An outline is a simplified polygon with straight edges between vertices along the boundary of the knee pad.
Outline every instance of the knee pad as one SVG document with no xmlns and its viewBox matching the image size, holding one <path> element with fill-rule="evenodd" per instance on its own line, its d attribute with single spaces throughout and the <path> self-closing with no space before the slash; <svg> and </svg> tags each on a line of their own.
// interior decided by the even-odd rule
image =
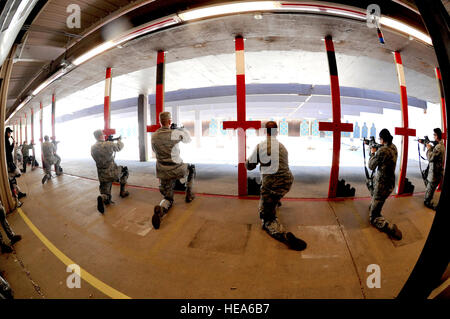
<svg viewBox="0 0 450 319">
<path fill-rule="evenodd" d="M 165 198 L 160 202 L 159 206 L 161 206 L 165 211 L 169 210 L 172 205 L 173 201 L 174 200 L 169 200 Z"/>
</svg>

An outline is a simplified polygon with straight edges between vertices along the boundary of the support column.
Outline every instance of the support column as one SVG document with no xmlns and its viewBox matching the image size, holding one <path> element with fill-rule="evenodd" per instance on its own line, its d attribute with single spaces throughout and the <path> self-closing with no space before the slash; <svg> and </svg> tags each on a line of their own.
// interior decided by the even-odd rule
<svg viewBox="0 0 450 319">
<path fill-rule="evenodd" d="M 113 135 L 116 133 L 115 129 L 111 128 L 110 106 L 111 87 L 112 83 L 111 74 L 111 69 L 109 66 L 106 70 L 105 85 L 104 107 L 104 128 L 103 132 L 106 138 L 111 135 Z"/>
<path fill-rule="evenodd" d="M 444 145 L 447 146 L 447 127 L 446 106 L 444 93 L 444 89 L 443 85 L 441 72 L 439 67 L 435 68 L 436 77 L 438 84 L 439 91 L 440 95 L 441 113 L 442 132 L 443 131 L 442 137 L 444 141 Z"/>
<path fill-rule="evenodd" d="M 36 160 L 36 157 L 34 145 L 34 109 L 35 108 L 31 107 L 31 142 L 33 145 L 32 151 L 34 160 Z M 34 167 L 34 163 L 33 162 L 32 167 Z"/>
<path fill-rule="evenodd" d="M 416 130 L 409 128 L 407 94 L 406 85 L 403 66 L 401 56 L 397 50 L 394 54 L 400 90 L 402 119 L 403 127 L 395 127 L 395 135 L 402 135 L 401 161 L 400 168 L 400 172 L 398 180 L 398 187 L 397 194 L 403 194 L 407 169 L 408 154 L 409 142 L 409 136 L 416 136 Z"/>
<path fill-rule="evenodd" d="M 34 110 L 32 106 L 31 109 L 31 143 L 34 143 Z"/>
<path fill-rule="evenodd" d="M 196 147 L 198 148 L 202 147 L 201 146 L 202 126 L 200 110 L 195 110 L 195 116 L 194 127 L 196 143 Z"/>
<path fill-rule="evenodd" d="M 139 149 L 139 158 L 142 163 L 148 160 L 147 138 L 146 125 L 147 121 L 148 105 L 148 93 L 144 94 L 140 94 L 138 98 L 138 127 Z"/>
<path fill-rule="evenodd" d="M 27 114 L 25 109 L 25 117 L 24 115 L 25 119 L 25 137 L 24 142 L 27 142 L 28 144 L 28 139 L 27 124 Z"/>
<path fill-rule="evenodd" d="M 22 143 L 22 119 L 23 118 L 19 117 L 19 123 L 20 139 L 20 146 Z"/>
<path fill-rule="evenodd" d="M 41 101 L 40 104 L 40 135 L 41 153 L 41 157 L 42 167 L 44 167 L 43 153 L 42 149 L 43 141 L 44 141 L 43 136 L 43 106 Z"/>
<path fill-rule="evenodd" d="M 340 89 L 337 66 L 333 41 L 331 36 L 326 36 L 325 40 L 330 76 L 330 82 L 332 106 L 333 122 L 319 122 L 319 131 L 333 131 L 333 148 L 332 163 L 330 175 L 329 185 L 328 198 L 335 198 L 336 196 L 339 174 L 340 153 L 341 143 L 341 132 L 353 132 L 353 124 L 349 123 L 341 123 Z"/>
<path fill-rule="evenodd" d="M 14 45 L 10 52 L 8 58 L 6 59 L 1 67 L 0 74 L 0 130 L 2 134 L 5 134 L 5 126 L 6 112 L 7 96 L 9 87 L 9 83 L 11 75 L 13 64 L 13 59 L 16 49 L 16 45 Z M 0 198 L 2 203 L 4 207 L 7 212 L 11 211 L 14 207 L 14 201 L 13 201 L 8 178 L 8 171 L 7 167 L 6 158 L 5 140 L 2 135 L 0 139 Z"/>
<path fill-rule="evenodd" d="M 233 129 L 238 131 L 238 196 L 247 196 L 247 171 L 245 167 L 246 155 L 246 130 L 250 128 L 257 129 L 261 128 L 261 121 L 246 121 L 246 98 L 245 75 L 244 40 L 242 36 L 237 36 L 235 39 L 236 65 L 236 85 L 237 107 L 237 121 L 223 121 L 223 129 Z"/>
<path fill-rule="evenodd" d="M 445 98 L 441 72 L 439 67 L 435 68 L 436 77 L 440 94 L 441 114 L 442 133 L 442 137 L 445 147 L 447 147 L 447 126 L 446 107 Z M 441 192 L 442 186 L 442 180 L 441 182 L 438 186 L 437 190 Z M 444 163 L 444 168 L 445 166 L 445 161 Z"/>
<path fill-rule="evenodd" d="M 51 119 L 52 131 L 52 135 L 51 139 L 54 141 L 56 140 L 55 127 L 55 113 L 56 105 L 55 98 L 55 94 L 52 94 L 52 110 Z"/>
<path fill-rule="evenodd" d="M 156 85 L 155 109 L 154 113 L 151 109 L 151 117 L 153 113 L 155 115 L 154 121 L 151 126 L 147 126 L 147 132 L 154 132 L 161 127 L 159 118 L 159 114 L 164 111 L 164 95 L 165 91 L 164 87 L 165 81 L 165 52 L 161 50 L 157 52 Z"/>
</svg>

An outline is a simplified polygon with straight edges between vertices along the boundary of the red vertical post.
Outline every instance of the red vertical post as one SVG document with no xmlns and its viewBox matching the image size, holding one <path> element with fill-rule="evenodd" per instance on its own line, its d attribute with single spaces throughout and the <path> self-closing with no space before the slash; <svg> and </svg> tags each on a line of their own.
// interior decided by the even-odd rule
<svg viewBox="0 0 450 319">
<path fill-rule="evenodd" d="M 238 195 L 243 196 L 247 195 L 247 171 L 245 166 L 246 156 L 246 130 L 251 128 L 258 129 L 262 126 L 260 121 L 246 121 L 246 102 L 245 71 L 244 40 L 242 36 L 238 36 L 235 38 L 236 70 L 236 85 L 237 107 L 237 121 L 223 121 L 223 129 L 233 129 L 237 130 L 238 140 Z"/>
<path fill-rule="evenodd" d="M 111 129 L 110 105 L 111 101 L 111 88 L 112 84 L 111 73 L 111 69 L 110 67 L 106 69 L 105 86 L 104 107 L 104 130 L 103 132 L 105 136 L 106 139 L 108 135 L 112 135 L 116 133 L 115 129 Z"/>
<path fill-rule="evenodd" d="M 446 105 L 443 85 L 441 72 L 439 67 L 436 67 L 435 69 L 438 86 L 440 94 L 441 112 L 441 117 L 443 133 L 442 137 L 444 141 L 445 146 L 446 146 L 447 140 L 447 128 L 446 109 Z"/>
<path fill-rule="evenodd" d="M 326 36 L 325 41 L 326 48 L 329 67 L 331 95 L 333 122 L 319 122 L 319 131 L 333 131 L 333 148 L 332 163 L 330 175 L 329 185 L 328 198 L 334 198 L 336 197 L 339 174 L 340 153 L 341 141 L 341 132 L 353 132 L 353 124 L 349 123 L 341 123 L 340 89 L 337 66 L 333 41 L 331 36 Z"/>
<path fill-rule="evenodd" d="M 400 172 L 398 180 L 398 187 L 397 194 L 404 194 L 404 186 L 406 177 L 408 156 L 409 140 L 409 136 L 416 136 L 416 130 L 409 128 L 408 110 L 408 106 L 406 85 L 404 71 L 401 56 L 397 50 L 394 54 L 400 90 L 401 104 L 402 121 L 403 127 L 395 127 L 395 135 L 402 135 L 401 161 L 400 166 Z"/>
<path fill-rule="evenodd" d="M 55 127 L 55 113 L 56 105 L 55 98 L 55 94 L 52 94 L 52 112 L 51 117 L 52 123 L 51 121 L 52 129 L 52 140 L 54 141 L 56 140 Z"/>
<path fill-rule="evenodd" d="M 32 106 L 31 109 L 31 143 L 34 143 L 34 110 Z"/>
<path fill-rule="evenodd" d="M 23 141 L 28 142 L 27 126 L 27 114 L 25 110 L 25 140 Z"/>
<path fill-rule="evenodd" d="M 44 167 L 43 153 L 42 151 L 43 137 L 43 106 L 41 101 L 40 104 L 40 135 L 41 151 L 41 155 L 42 167 Z"/>
<path fill-rule="evenodd" d="M 440 94 L 441 110 L 441 114 L 442 128 L 443 132 L 442 133 L 442 137 L 445 147 L 447 147 L 447 128 L 446 109 L 446 105 L 444 93 L 444 89 L 443 85 L 441 72 L 439 67 L 435 68 L 436 77 Z M 442 187 L 442 181 L 436 190 L 440 191 Z M 444 162 L 444 166 L 445 168 L 445 164 Z"/>
<path fill-rule="evenodd" d="M 19 117 L 19 122 L 20 138 L 20 144 L 22 144 L 22 119 L 23 118 Z"/>
<path fill-rule="evenodd" d="M 156 95 L 155 99 L 156 105 L 155 104 L 156 114 L 156 123 L 147 127 L 147 132 L 154 132 L 161 127 L 159 116 L 160 113 L 164 111 L 165 77 L 165 52 L 161 50 L 157 54 L 156 82 Z"/>
</svg>

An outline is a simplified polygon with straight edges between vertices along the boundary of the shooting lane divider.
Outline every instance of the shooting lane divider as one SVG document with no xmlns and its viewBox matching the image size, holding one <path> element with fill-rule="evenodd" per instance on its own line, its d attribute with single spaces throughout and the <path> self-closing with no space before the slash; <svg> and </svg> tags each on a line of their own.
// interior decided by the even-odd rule
<svg viewBox="0 0 450 319">
<path fill-rule="evenodd" d="M 115 129 L 111 129 L 111 121 L 110 110 L 112 82 L 111 73 L 111 69 L 109 66 L 106 70 L 105 85 L 104 107 L 104 130 L 103 132 L 105 136 L 105 140 L 108 136 L 115 134 L 116 133 Z"/>
<path fill-rule="evenodd" d="M 245 166 L 246 156 L 246 129 L 261 129 L 261 121 L 246 121 L 246 103 L 245 70 L 245 61 L 244 38 L 238 35 L 235 39 L 236 69 L 236 85 L 237 107 L 237 121 L 223 121 L 223 129 L 226 130 L 228 129 L 237 130 L 238 138 L 238 196 L 247 196 L 247 171 Z"/>
<path fill-rule="evenodd" d="M 334 46 L 333 41 L 331 36 L 326 36 L 325 41 L 326 48 L 329 67 L 331 93 L 333 122 L 319 122 L 319 131 L 333 131 L 333 153 L 329 184 L 328 198 L 336 198 L 339 174 L 340 151 L 341 145 L 341 132 L 353 132 L 353 124 L 349 123 L 341 123 L 341 113 L 340 92 L 338 72 Z"/>
<path fill-rule="evenodd" d="M 31 128 L 31 144 L 33 144 L 32 150 L 33 154 L 33 160 L 32 167 L 34 167 L 34 162 L 36 161 L 36 157 L 34 145 L 34 108 L 32 107 L 30 107 L 31 113 L 31 124 L 30 122 Z"/>
<path fill-rule="evenodd" d="M 42 152 L 43 138 L 43 105 L 41 101 L 40 104 L 40 134 L 41 152 L 41 157 L 42 167 L 44 168 L 43 151 Z"/>
<path fill-rule="evenodd" d="M 156 82 L 156 93 L 155 102 L 156 118 L 155 116 L 156 123 L 151 125 L 147 126 L 147 132 L 152 133 L 159 129 L 161 125 L 159 117 L 160 113 L 164 111 L 164 106 L 165 84 L 165 53 L 162 49 L 157 52 Z"/>
<path fill-rule="evenodd" d="M 51 137 L 54 142 L 56 140 L 55 127 L 55 111 L 56 107 L 55 94 L 52 94 L 52 112 L 51 117 L 52 133 L 52 137 Z"/>
<path fill-rule="evenodd" d="M 436 67 L 435 70 L 436 77 L 438 85 L 438 87 L 440 95 L 441 113 L 442 129 L 442 137 L 444 144 L 445 147 L 447 147 L 447 124 L 446 109 L 446 105 L 444 93 L 444 89 L 442 79 L 442 75 L 439 67 Z M 442 181 L 438 186 L 437 191 L 441 191 L 442 187 Z M 445 166 L 445 160 L 444 162 L 444 168 Z"/>
<path fill-rule="evenodd" d="M 400 172 L 398 180 L 398 187 L 397 194 L 404 194 L 405 188 L 405 183 L 407 168 L 408 157 L 409 139 L 410 136 L 416 136 L 416 130 L 409 128 L 408 110 L 408 106 L 406 85 L 403 65 L 400 53 L 401 52 L 395 51 L 394 56 L 400 89 L 401 104 L 401 108 L 403 127 L 395 127 L 395 135 L 402 135 L 401 161 L 400 168 Z"/>
<path fill-rule="evenodd" d="M 27 142 L 28 140 L 27 125 L 27 114 L 25 109 L 24 119 L 25 117 L 25 138 L 24 142 Z"/>
<path fill-rule="evenodd" d="M 18 145 L 22 145 L 22 117 L 19 117 L 19 122 L 20 138 L 20 144 Z"/>
</svg>

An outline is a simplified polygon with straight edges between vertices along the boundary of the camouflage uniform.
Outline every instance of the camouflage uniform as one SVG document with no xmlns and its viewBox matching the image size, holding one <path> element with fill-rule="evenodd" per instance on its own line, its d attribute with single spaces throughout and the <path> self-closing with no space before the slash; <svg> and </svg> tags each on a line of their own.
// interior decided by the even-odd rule
<svg viewBox="0 0 450 319">
<path fill-rule="evenodd" d="M 384 230 L 389 227 L 389 223 L 381 214 L 382 207 L 388 197 L 394 189 L 395 185 L 395 171 L 398 154 L 396 146 L 392 144 L 381 146 L 374 155 L 371 152 L 368 166 L 372 171 L 377 169 L 377 172 L 374 178 L 374 184 L 371 193 L 372 198 L 369 210 L 370 210 L 370 223 L 380 230 Z"/>
<path fill-rule="evenodd" d="M 27 164 L 31 161 L 29 153 L 30 150 L 33 149 L 33 145 L 31 143 L 29 144 L 23 144 L 22 148 L 23 164 L 23 171 L 26 172 Z"/>
<path fill-rule="evenodd" d="M 21 146 L 20 146 L 16 144 L 14 148 L 14 162 L 15 166 L 20 167 L 23 161 L 22 151 L 21 150 Z"/>
<path fill-rule="evenodd" d="M 281 199 L 290 189 L 293 183 L 294 178 L 289 168 L 288 161 L 288 152 L 284 146 L 274 137 L 269 137 L 264 141 L 259 143 L 253 152 L 245 163 L 248 170 L 253 170 L 259 164 L 262 177 L 261 191 L 259 205 L 259 213 L 263 223 L 263 228 L 274 238 L 281 241 L 285 241 L 285 237 L 286 233 L 282 225 L 278 221 L 276 214 L 276 209 Z"/>
<path fill-rule="evenodd" d="M 102 198 L 105 203 L 110 203 L 112 198 L 111 194 L 112 182 L 120 182 L 121 186 L 127 184 L 128 175 L 128 171 L 127 167 L 117 165 L 114 161 L 114 153 L 123 149 L 124 145 L 120 139 L 114 142 L 110 141 L 98 141 L 91 147 L 91 154 L 96 163 L 99 181 L 100 183 L 99 189 Z"/>
<path fill-rule="evenodd" d="M 429 167 L 427 179 L 427 184 L 424 202 L 429 205 L 433 198 L 434 193 L 437 187 L 440 183 L 443 177 L 444 169 L 445 147 L 442 139 L 437 145 L 432 148 L 427 150 L 427 158 L 429 162 Z"/>
<path fill-rule="evenodd" d="M 6 218 L 6 212 L 1 202 L 0 203 L 0 223 L 2 226 L 8 238 L 11 240 L 15 235 L 10 226 Z M 4 244 L 3 239 L 1 232 L 0 233 L 0 244 Z"/>
<path fill-rule="evenodd" d="M 185 128 L 171 129 L 166 127 L 162 127 L 152 134 L 151 139 L 152 150 L 155 152 L 157 161 L 156 164 L 156 176 L 160 181 L 159 190 L 164 197 L 159 206 L 163 207 L 163 213 L 167 212 L 172 205 L 173 201 L 175 183 L 178 179 L 186 183 L 186 194 L 192 191 L 195 174 L 195 169 L 194 165 L 188 164 L 183 162 L 180 156 L 179 142 L 188 143 L 192 141 L 189 133 Z"/>
<path fill-rule="evenodd" d="M 51 177 L 51 166 L 55 164 L 55 170 L 58 174 L 59 173 L 60 165 L 60 161 L 61 161 L 60 157 L 56 155 L 56 151 L 55 147 L 53 143 L 48 141 L 45 141 L 42 145 L 43 158 L 44 164 L 44 170 L 46 174 L 50 177 Z"/>
</svg>

